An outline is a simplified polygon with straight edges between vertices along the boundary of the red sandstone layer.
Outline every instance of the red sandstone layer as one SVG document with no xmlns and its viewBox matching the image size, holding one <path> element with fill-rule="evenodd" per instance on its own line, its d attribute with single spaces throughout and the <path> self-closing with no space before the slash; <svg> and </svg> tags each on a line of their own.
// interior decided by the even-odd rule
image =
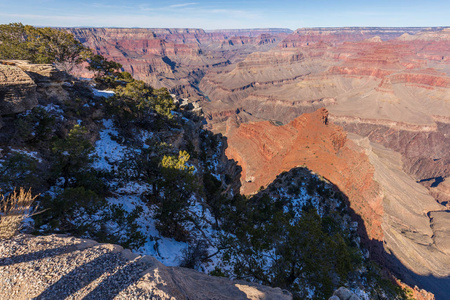
<svg viewBox="0 0 450 300">
<path fill-rule="evenodd" d="M 243 193 L 248 194 L 254 193 L 262 186 L 266 186 L 274 180 L 278 174 L 296 167 L 305 166 L 329 180 L 348 196 L 351 208 L 363 219 L 365 228 L 370 239 L 382 240 L 381 219 L 383 214 L 382 201 L 379 187 L 373 180 L 374 171 L 365 154 L 359 151 L 351 141 L 347 140 L 345 132 L 338 126 L 328 123 L 328 111 L 323 108 L 313 113 L 302 115 L 288 124 L 281 126 L 277 126 L 268 121 L 242 124 L 237 128 L 229 128 L 227 133 L 229 146 L 226 153 L 229 158 L 236 160 L 243 170 L 241 180 Z"/>
</svg>

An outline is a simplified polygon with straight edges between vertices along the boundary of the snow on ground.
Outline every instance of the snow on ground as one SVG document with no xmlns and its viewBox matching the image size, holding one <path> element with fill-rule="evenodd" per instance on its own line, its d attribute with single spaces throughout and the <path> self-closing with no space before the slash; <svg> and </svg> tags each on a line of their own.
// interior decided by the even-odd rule
<svg viewBox="0 0 450 300">
<path fill-rule="evenodd" d="M 114 96 L 115 94 L 115 92 L 114 91 L 104 90 L 100 90 L 93 88 L 92 89 L 93 93 L 95 96 L 108 98 Z"/>
<path fill-rule="evenodd" d="M 140 195 L 151 190 L 150 185 L 134 182 L 129 182 L 115 191 L 116 196 L 106 199 L 111 204 L 122 205 L 123 209 L 128 212 L 132 212 L 136 207 L 140 206 L 143 210 L 140 216 L 137 220 L 141 232 L 147 239 L 146 243 L 139 249 L 134 249 L 134 251 L 140 254 L 151 255 L 167 266 L 178 266 L 183 258 L 183 250 L 188 247 L 188 243 L 175 241 L 174 239 L 161 236 L 156 228 L 156 222 L 153 217 L 154 213 L 154 207 L 148 205 L 141 199 Z M 189 223 L 186 228 L 192 235 L 194 239 L 207 241 L 209 248 L 209 254 L 218 251 L 213 245 L 217 245 L 217 232 L 211 228 L 214 220 L 209 211 L 202 206 L 200 201 L 192 196 L 189 212 L 193 218 L 197 220 L 198 224 Z M 214 258 L 208 270 L 213 270 L 218 261 L 215 263 Z"/>
<path fill-rule="evenodd" d="M 44 106 L 40 105 L 38 106 L 49 112 L 53 112 L 61 114 L 65 113 L 64 112 L 58 105 L 51 103 Z"/>
<path fill-rule="evenodd" d="M 111 171 L 115 162 L 119 162 L 124 156 L 126 148 L 111 138 L 119 136 L 117 130 L 114 128 L 113 121 L 109 119 L 110 120 L 103 120 L 104 129 L 100 132 L 100 139 L 96 142 L 95 149 L 95 153 L 97 156 L 94 161 L 93 165 L 94 169 Z"/>
<path fill-rule="evenodd" d="M 112 181 L 108 183 L 113 190 L 114 196 L 107 198 L 108 203 L 122 206 L 124 210 L 130 213 L 136 208 L 141 207 L 142 211 L 136 221 L 140 229 L 138 230 L 148 239 L 142 247 L 132 250 L 138 253 L 153 256 L 167 266 L 178 266 L 182 260 L 183 254 L 183 250 L 188 247 L 188 243 L 175 241 L 174 239 L 161 236 L 156 227 L 156 222 L 154 218 L 155 209 L 155 205 L 148 205 L 140 196 L 151 191 L 151 186 L 145 183 L 139 182 L 124 182 Z M 99 170 L 104 170 L 111 171 L 115 164 L 126 158 L 125 154 L 130 151 L 140 151 L 140 149 L 129 149 L 115 141 L 114 138 L 119 136 L 118 132 L 115 128 L 112 120 L 103 120 L 104 129 L 100 131 L 100 139 L 96 142 L 95 149 L 96 157 L 92 166 Z M 189 213 L 196 222 L 195 224 L 191 222 L 185 224 L 186 228 L 191 234 L 194 240 L 203 240 L 207 241 L 209 254 L 218 251 L 214 245 L 218 244 L 218 233 L 211 227 L 214 223 L 214 219 L 210 213 L 202 204 L 203 200 L 192 197 L 190 201 Z M 144 144 L 143 148 L 149 147 L 145 143 L 146 140 L 152 137 L 153 133 L 145 130 L 135 133 Z M 213 270 L 216 264 L 217 266 L 219 257 L 213 257 L 213 262 L 202 270 Z M 111 223 L 111 229 L 115 229 L 113 223 Z M 119 235 L 126 233 L 118 231 Z M 216 167 L 218 162 L 213 163 Z"/>
<path fill-rule="evenodd" d="M 142 201 L 140 195 L 151 190 L 151 188 L 148 184 L 135 182 L 110 182 L 110 186 L 117 186 L 114 192 L 115 196 L 107 198 L 108 203 L 122 206 L 124 210 L 130 213 L 136 208 L 140 206 L 143 210 L 137 221 L 141 232 L 147 239 L 145 245 L 138 249 L 134 249 L 137 253 L 149 255 L 153 256 L 166 265 L 171 266 L 179 265 L 183 248 L 187 248 L 187 243 L 178 242 L 173 239 L 162 237 L 156 229 L 155 222 L 153 218 L 154 212 L 152 208 Z M 100 133 L 100 138 L 96 143 L 95 151 L 96 157 L 92 167 L 98 169 L 111 171 L 115 162 L 118 162 L 124 158 L 127 148 L 116 142 L 113 138 L 118 136 L 118 132 L 114 127 L 112 120 L 103 120 L 104 129 Z M 152 136 L 152 132 L 143 131 L 141 136 L 143 141 Z"/>
<path fill-rule="evenodd" d="M 138 136 L 140 136 L 139 137 L 143 144 L 143 148 L 146 149 L 150 148 L 149 147 L 146 143 L 147 140 L 152 138 L 154 133 L 146 130 L 141 130 Z"/>
<path fill-rule="evenodd" d="M 45 106 L 39 105 L 37 106 L 41 108 L 42 108 L 49 113 L 59 116 L 60 120 L 64 120 L 64 112 L 58 105 L 51 103 Z M 31 110 L 30 111 L 31 113 Z"/>
<path fill-rule="evenodd" d="M 26 155 L 35 159 L 39 162 L 42 162 L 42 160 L 39 156 L 38 152 L 33 151 L 29 151 L 21 149 L 11 149 L 12 152 L 15 152 L 21 154 Z"/>
<path fill-rule="evenodd" d="M 137 220 L 141 232 L 147 239 L 146 243 L 140 249 L 134 249 L 134 252 L 145 255 L 151 255 L 167 266 L 178 266 L 180 262 L 182 254 L 182 250 L 187 247 L 187 243 L 182 242 L 178 242 L 170 238 L 162 237 L 159 233 L 156 228 L 155 220 L 153 218 L 154 210 L 143 202 L 140 197 L 140 193 L 150 188 L 149 186 L 141 185 L 138 183 L 131 183 L 122 188 L 118 189 L 117 192 L 126 193 L 107 198 L 107 201 L 111 204 L 122 205 L 124 210 L 131 213 L 136 207 L 140 206 L 143 210 L 140 216 Z M 135 193 L 128 194 L 134 190 Z"/>
</svg>

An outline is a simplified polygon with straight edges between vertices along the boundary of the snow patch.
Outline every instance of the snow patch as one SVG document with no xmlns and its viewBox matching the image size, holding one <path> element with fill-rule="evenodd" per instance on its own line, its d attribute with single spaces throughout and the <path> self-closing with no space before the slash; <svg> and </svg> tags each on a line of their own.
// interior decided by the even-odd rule
<svg viewBox="0 0 450 300">
<path fill-rule="evenodd" d="M 38 152 L 33 151 L 29 151 L 21 149 L 11 149 L 11 151 L 17 153 L 21 154 L 26 155 L 35 159 L 40 163 L 42 162 L 42 160 L 39 156 Z"/>
<path fill-rule="evenodd" d="M 93 88 L 92 87 L 92 91 L 94 95 L 100 97 L 109 98 L 115 95 L 115 93 L 114 91 L 104 90 L 100 90 Z"/>
<path fill-rule="evenodd" d="M 123 159 L 125 152 L 126 148 L 111 138 L 118 136 L 118 132 L 114 127 L 112 120 L 108 119 L 109 120 L 103 120 L 104 129 L 100 132 L 100 139 L 96 142 L 95 151 L 96 157 L 94 162 L 93 167 L 98 170 L 105 170 L 110 171 L 113 169 L 113 165 Z"/>
<path fill-rule="evenodd" d="M 133 250 L 136 253 L 144 255 L 151 255 L 167 266 L 178 266 L 181 260 L 182 250 L 187 247 L 187 243 L 175 241 L 174 239 L 161 236 L 156 228 L 156 223 L 153 217 L 154 213 L 154 209 L 145 203 L 140 196 L 141 192 L 148 190 L 149 186 L 136 183 L 131 183 L 117 190 L 118 191 L 126 193 L 132 191 L 136 193 L 132 195 L 119 195 L 115 197 L 107 198 L 108 203 L 119 205 L 126 211 L 130 213 L 137 207 L 140 206 L 143 210 L 136 222 L 139 226 L 139 230 L 147 239 L 146 243 L 141 247 Z"/>
</svg>

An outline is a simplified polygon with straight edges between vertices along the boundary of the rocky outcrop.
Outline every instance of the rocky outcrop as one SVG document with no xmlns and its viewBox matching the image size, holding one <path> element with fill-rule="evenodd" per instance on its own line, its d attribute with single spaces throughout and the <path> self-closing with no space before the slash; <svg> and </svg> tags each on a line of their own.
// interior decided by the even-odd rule
<svg viewBox="0 0 450 300">
<path fill-rule="evenodd" d="M 433 300 L 437 299 L 435 298 L 434 294 L 431 293 L 425 290 L 418 288 L 420 287 L 414 286 L 413 288 L 409 286 L 402 282 L 397 282 L 399 285 L 401 287 L 407 291 L 412 292 L 412 298 L 416 300 Z"/>
<path fill-rule="evenodd" d="M 37 85 L 38 87 L 43 88 L 51 86 L 59 85 L 63 82 L 70 78 L 65 72 L 57 70 L 52 64 L 32 64 L 27 61 L 18 61 L 9 61 L 9 63 L 14 63 L 18 67 L 28 74 L 31 78 Z"/>
<path fill-rule="evenodd" d="M 64 87 L 64 83 L 71 79 L 67 73 L 57 70 L 52 64 L 32 64 L 28 61 L 20 60 L 9 60 L 7 61 L 0 61 L 0 115 L 16 113 L 22 112 L 33 108 L 40 102 L 43 104 L 50 99 L 57 99 L 63 101 L 68 99 L 68 94 Z"/>
<path fill-rule="evenodd" d="M 84 298 L 89 299 L 247 299 L 292 299 L 289 292 L 242 281 L 232 281 L 224 278 L 208 276 L 193 270 L 175 267 L 166 267 L 153 257 L 137 255 L 116 245 L 106 244 L 99 244 L 91 240 L 83 240 L 70 237 L 52 235 L 35 237 L 28 235 L 21 235 L 9 240 L 0 241 L 0 299 L 50 299 L 70 297 L 76 299 Z"/>
<path fill-rule="evenodd" d="M 22 112 L 32 108 L 38 104 L 36 94 L 36 85 L 30 76 L 17 66 L 11 63 L 7 64 L 7 65 L 0 62 L 0 115 L 4 115 Z"/>
<path fill-rule="evenodd" d="M 405 172 L 401 155 L 361 137 L 351 134 L 349 140 L 342 128 L 328 122 L 328 113 L 324 108 L 312 114 L 305 114 L 282 126 L 273 122 L 257 122 L 235 125 L 229 120 L 227 129 L 228 143 L 227 156 L 237 161 L 243 170 L 241 180 L 243 193 L 253 193 L 274 180 L 277 174 L 299 166 L 305 166 L 333 183 L 348 196 L 349 203 L 356 216 L 360 216 L 360 234 L 366 234 L 373 242 L 368 244 L 372 251 L 381 261 L 389 263 L 393 269 L 403 275 L 402 267 L 413 271 L 415 275 L 406 275 L 403 279 L 435 293 L 442 298 L 442 294 L 448 292 L 445 281 L 425 281 L 426 276 L 449 277 L 450 263 L 448 236 L 449 214 L 444 206 L 435 201 L 427 189 Z M 390 254 L 381 258 L 381 250 L 374 241 L 383 241 L 385 252 Z"/>
<path fill-rule="evenodd" d="M 242 186 L 241 191 L 245 194 L 255 193 L 261 186 L 266 186 L 274 180 L 278 174 L 296 167 L 305 166 L 324 177 L 336 185 L 349 198 L 350 206 L 356 214 L 362 217 L 360 229 L 365 230 L 370 239 L 377 240 L 383 240 L 381 225 L 383 212 L 382 203 L 382 197 L 379 187 L 373 179 L 373 168 L 370 164 L 366 155 L 353 143 L 347 140 L 345 132 L 338 126 L 328 123 L 328 112 L 323 108 L 314 113 L 302 115 L 286 125 L 280 126 L 269 121 L 243 124 L 236 128 L 230 124 L 227 132 L 228 142 L 227 156 L 236 161 L 242 168 L 241 182 Z"/>
</svg>

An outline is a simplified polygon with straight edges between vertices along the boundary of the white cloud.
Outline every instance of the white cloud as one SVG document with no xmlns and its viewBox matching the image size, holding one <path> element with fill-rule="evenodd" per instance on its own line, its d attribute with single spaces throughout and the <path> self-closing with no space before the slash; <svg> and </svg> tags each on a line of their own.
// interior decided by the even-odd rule
<svg viewBox="0 0 450 300">
<path fill-rule="evenodd" d="M 198 3 L 192 2 L 194 3 L 190 3 L 176 4 L 168 6 L 171 8 L 176 8 L 190 6 L 200 4 Z"/>
</svg>

